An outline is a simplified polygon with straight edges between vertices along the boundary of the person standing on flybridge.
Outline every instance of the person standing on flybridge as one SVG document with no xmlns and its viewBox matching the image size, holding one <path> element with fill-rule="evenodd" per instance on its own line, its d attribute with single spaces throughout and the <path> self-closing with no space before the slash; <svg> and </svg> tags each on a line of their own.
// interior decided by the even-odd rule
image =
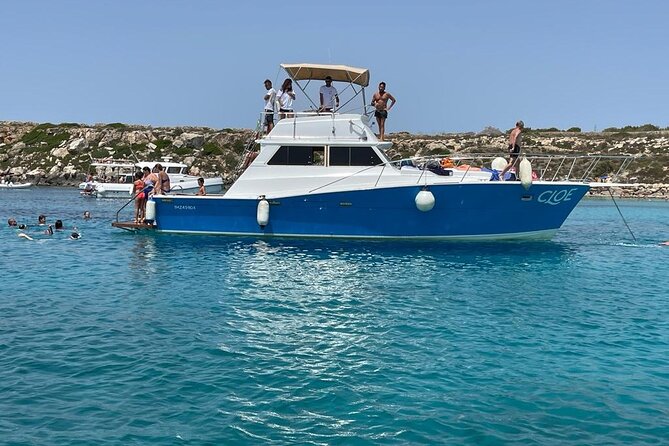
<svg viewBox="0 0 669 446">
<path fill-rule="evenodd" d="M 320 102 L 320 106 L 319 111 L 331 112 L 339 107 L 340 102 L 339 101 L 338 93 L 336 89 L 332 84 L 332 79 L 329 75 L 325 77 L 325 85 L 321 86 L 319 92 Z"/>
<path fill-rule="evenodd" d="M 264 111 L 264 117 L 263 122 L 266 127 L 266 132 L 270 133 L 274 126 L 274 104 L 276 97 L 276 90 L 272 86 L 272 82 L 268 79 L 264 80 L 264 85 L 267 91 L 264 97 L 265 102 Z"/>
<path fill-rule="evenodd" d="M 388 111 L 396 104 L 396 99 L 389 93 L 385 91 L 386 85 L 385 81 L 379 83 L 378 91 L 373 95 L 372 104 L 375 108 L 375 115 L 379 129 L 379 138 L 382 142 L 385 137 L 385 122 L 388 116 Z M 387 104 L 390 100 L 390 105 Z"/>
</svg>

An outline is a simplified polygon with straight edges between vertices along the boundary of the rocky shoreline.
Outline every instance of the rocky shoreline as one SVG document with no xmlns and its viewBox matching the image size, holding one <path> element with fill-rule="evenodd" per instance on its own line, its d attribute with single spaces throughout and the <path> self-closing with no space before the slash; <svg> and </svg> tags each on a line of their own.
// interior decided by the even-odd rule
<svg viewBox="0 0 669 446">
<path fill-rule="evenodd" d="M 120 123 L 90 125 L 71 123 L 54 124 L 0 121 L 0 179 L 16 183 L 27 182 L 42 186 L 77 186 L 91 170 L 91 163 L 94 159 L 121 158 L 136 160 L 157 160 L 168 157 L 189 165 L 193 175 L 220 176 L 229 182 L 245 147 L 255 139 L 254 131 L 247 129 L 214 129 L 203 127 L 157 127 L 128 125 Z M 612 187 L 611 191 L 618 197 L 669 199 L 669 132 L 663 131 L 590 133 L 528 130 L 524 137 L 524 149 L 527 153 L 629 155 L 638 157 L 620 176 L 618 182 L 637 183 L 632 187 Z M 505 154 L 507 136 L 496 129 L 488 128 L 479 133 L 468 133 L 424 135 L 401 132 L 388 135 L 394 145 L 387 153 L 391 158 L 440 155 L 461 155 L 471 153 Z M 590 191 L 592 196 L 609 196 L 608 188 Z M 617 174 L 612 165 L 611 170 L 599 172 L 605 174 Z"/>
</svg>

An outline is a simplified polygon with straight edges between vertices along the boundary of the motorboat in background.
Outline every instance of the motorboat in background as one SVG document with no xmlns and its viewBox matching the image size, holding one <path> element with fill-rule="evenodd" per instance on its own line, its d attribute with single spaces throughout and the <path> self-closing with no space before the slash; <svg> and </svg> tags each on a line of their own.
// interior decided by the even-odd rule
<svg viewBox="0 0 669 446">
<path fill-rule="evenodd" d="M 85 181 L 79 184 L 80 193 L 84 196 L 93 196 L 99 198 L 122 198 L 129 199 L 132 195 L 133 190 L 134 172 L 147 167 L 151 170 L 160 163 L 170 178 L 171 194 L 195 194 L 199 188 L 197 181 L 199 177 L 188 174 L 188 167 L 185 163 L 173 162 L 167 156 L 161 161 L 133 162 L 129 160 L 111 159 L 98 160 L 90 165 L 96 169 L 98 180 Z M 220 176 L 212 178 L 204 178 L 207 192 L 211 194 L 220 193 L 223 189 L 223 180 Z"/>
<path fill-rule="evenodd" d="M 436 239 L 496 239 L 549 238 L 557 231 L 590 188 L 585 178 L 595 165 L 588 161 L 580 179 L 572 181 L 577 170 L 572 162 L 556 158 L 538 159 L 534 172 L 527 155 L 520 162 L 519 181 L 499 181 L 499 171 L 507 165 L 504 159 L 491 163 L 497 155 L 439 156 L 392 161 L 385 153 L 393 143 L 379 140 L 370 126 L 373 109 L 366 104 L 364 89 L 369 83 L 369 70 L 339 65 L 283 64 L 284 69 L 306 96 L 300 81 L 322 81 L 329 77 L 336 82 L 348 82 L 348 87 L 340 89 L 340 95 L 349 88 L 363 99 L 362 107 L 349 110 L 295 112 L 292 116 L 280 120 L 268 134 L 258 137 L 259 151 L 254 151 L 255 144 L 249 144 L 238 169 L 236 180 L 223 195 L 205 196 L 156 195 L 147 211 L 147 220 L 154 220 L 151 226 L 119 221 L 119 212 L 113 226 L 130 230 L 151 228 L 161 232 L 258 236 Z M 566 179 L 560 172 L 563 165 L 571 166 Z"/>
<path fill-rule="evenodd" d="M 32 187 L 32 183 L 14 183 L 10 181 L 7 181 L 4 180 L 0 181 L 0 189 L 24 189 Z"/>
</svg>

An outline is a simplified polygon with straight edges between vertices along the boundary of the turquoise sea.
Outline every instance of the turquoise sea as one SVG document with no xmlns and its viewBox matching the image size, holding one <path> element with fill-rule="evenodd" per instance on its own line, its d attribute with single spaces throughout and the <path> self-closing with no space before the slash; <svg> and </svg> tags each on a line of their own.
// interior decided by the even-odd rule
<svg viewBox="0 0 669 446">
<path fill-rule="evenodd" d="M 610 199 L 587 199 L 579 205 L 552 241 L 477 243 L 267 239 L 125 233 L 109 226 L 121 202 L 80 198 L 75 189 L 35 188 L 25 191 L 0 191 L 0 217 L 0 438 L 0 444 L 78 445 L 223 444 L 469 444 L 474 445 L 665 444 L 669 442 L 669 248 L 657 244 L 669 238 L 669 201 L 617 201 L 637 240 L 633 240 Z M 68 240 L 70 229 L 49 237 L 30 227 L 34 242 L 21 238 L 5 224 L 8 217 L 33 225 L 41 213 L 80 229 L 81 240 Z M 91 210 L 93 220 L 82 220 L 83 210 Z"/>
</svg>

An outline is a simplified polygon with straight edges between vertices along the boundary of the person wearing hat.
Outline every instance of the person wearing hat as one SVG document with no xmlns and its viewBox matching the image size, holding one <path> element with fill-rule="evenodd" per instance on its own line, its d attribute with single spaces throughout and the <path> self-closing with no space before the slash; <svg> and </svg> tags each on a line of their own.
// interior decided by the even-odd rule
<svg viewBox="0 0 669 446">
<path fill-rule="evenodd" d="M 520 119 L 516 124 L 515 128 L 511 132 L 509 138 L 509 143 L 508 148 L 510 156 L 509 161 L 507 165 L 503 170 L 500 175 L 500 180 L 504 182 L 504 177 L 506 173 L 509 169 L 513 167 L 516 172 L 516 178 L 517 176 L 517 169 L 521 147 L 522 136 L 521 134 L 524 127 L 524 122 Z"/>
<path fill-rule="evenodd" d="M 320 106 L 319 111 L 332 112 L 336 108 L 338 108 L 340 103 L 337 90 L 332 84 L 332 79 L 329 75 L 325 77 L 325 85 L 321 86 L 319 91 L 320 101 Z"/>
</svg>

